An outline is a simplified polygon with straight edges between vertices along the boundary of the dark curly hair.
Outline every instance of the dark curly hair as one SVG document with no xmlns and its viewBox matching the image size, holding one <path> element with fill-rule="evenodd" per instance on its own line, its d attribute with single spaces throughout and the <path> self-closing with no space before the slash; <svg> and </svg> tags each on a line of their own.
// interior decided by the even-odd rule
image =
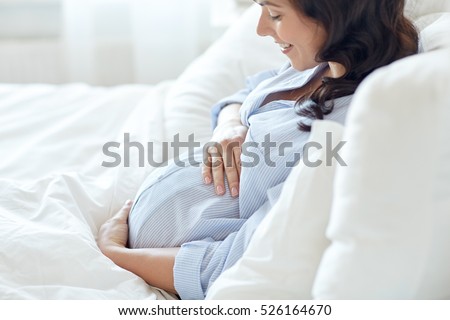
<svg viewBox="0 0 450 320">
<path fill-rule="evenodd" d="M 353 94 L 360 83 L 373 71 L 378 68 L 389 64 L 398 59 L 417 53 L 418 49 L 418 34 L 413 24 L 404 15 L 405 0 L 289 0 L 300 12 L 316 21 L 324 27 L 328 36 L 326 41 L 316 56 L 316 62 L 337 62 L 345 67 L 346 73 L 339 78 L 323 77 L 321 86 L 311 94 L 298 99 L 296 106 L 297 114 L 305 118 L 299 122 L 299 129 L 303 131 L 311 131 L 311 120 L 320 119 L 332 112 L 334 106 L 333 99 Z"/>
</svg>

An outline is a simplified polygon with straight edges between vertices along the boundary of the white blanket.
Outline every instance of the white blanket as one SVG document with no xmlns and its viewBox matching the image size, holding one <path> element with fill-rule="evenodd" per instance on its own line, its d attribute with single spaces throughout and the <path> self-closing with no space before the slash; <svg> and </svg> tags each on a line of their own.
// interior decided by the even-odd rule
<svg viewBox="0 0 450 320">
<path fill-rule="evenodd" d="M 123 144 L 123 132 L 129 132 L 132 138 L 144 141 L 162 141 L 164 133 L 161 126 L 163 115 L 162 109 L 169 83 L 164 83 L 155 87 L 134 85 L 111 88 L 94 88 L 79 84 L 59 86 L 41 85 L 0 85 L 0 292 L 0 299 L 163 299 L 172 298 L 168 294 L 149 286 L 138 277 L 116 266 L 102 254 L 96 245 L 95 237 L 99 226 L 120 207 L 125 200 L 133 197 L 142 180 L 152 169 L 148 165 L 144 168 L 135 167 L 125 168 L 121 165 L 115 168 L 104 168 L 101 161 L 111 161 L 102 151 L 102 145 L 112 140 Z"/>
</svg>

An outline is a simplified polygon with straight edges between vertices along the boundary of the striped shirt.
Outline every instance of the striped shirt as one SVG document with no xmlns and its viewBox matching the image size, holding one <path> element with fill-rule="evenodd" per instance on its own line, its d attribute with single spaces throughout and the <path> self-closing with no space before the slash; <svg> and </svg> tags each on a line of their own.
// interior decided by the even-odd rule
<svg viewBox="0 0 450 320">
<path fill-rule="evenodd" d="M 205 185 L 202 180 L 201 167 L 189 163 L 201 162 L 203 156 L 201 147 L 191 155 L 186 154 L 180 157 L 180 162 L 184 162 L 186 166 L 172 164 L 154 171 L 141 186 L 129 218 L 129 243 L 131 248 L 148 248 L 181 247 L 175 259 L 174 274 L 175 288 L 182 299 L 204 299 L 208 289 L 221 273 L 233 265 L 243 254 L 256 228 L 279 197 L 282 186 L 292 168 L 301 159 L 303 147 L 309 138 L 309 133 L 299 131 L 297 124 L 300 119 L 294 109 L 295 101 L 285 100 L 277 100 L 262 105 L 268 94 L 299 88 L 305 84 L 324 68 L 325 63 L 312 69 L 300 72 L 287 65 L 277 71 L 267 71 L 248 78 L 246 88 L 216 104 L 212 111 L 213 127 L 217 122 L 217 117 L 221 109 L 230 103 L 243 103 L 240 110 L 242 123 L 249 127 L 242 152 L 241 160 L 240 193 L 238 198 L 232 198 L 226 182 L 226 194 L 220 197 L 215 194 L 213 185 Z M 324 118 L 343 124 L 352 96 L 336 99 L 333 112 Z"/>
</svg>

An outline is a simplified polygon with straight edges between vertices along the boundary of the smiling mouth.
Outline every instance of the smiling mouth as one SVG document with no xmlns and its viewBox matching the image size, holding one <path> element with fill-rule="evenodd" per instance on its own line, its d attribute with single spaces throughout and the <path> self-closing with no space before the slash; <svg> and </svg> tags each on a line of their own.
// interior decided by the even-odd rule
<svg viewBox="0 0 450 320">
<path fill-rule="evenodd" d="M 284 53 L 286 52 L 294 46 L 292 44 L 282 43 L 278 43 L 278 45 L 279 45 L 282 52 Z"/>
<path fill-rule="evenodd" d="M 286 49 L 292 46 L 292 44 L 282 43 L 278 43 L 279 45 L 282 49 Z"/>
</svg>

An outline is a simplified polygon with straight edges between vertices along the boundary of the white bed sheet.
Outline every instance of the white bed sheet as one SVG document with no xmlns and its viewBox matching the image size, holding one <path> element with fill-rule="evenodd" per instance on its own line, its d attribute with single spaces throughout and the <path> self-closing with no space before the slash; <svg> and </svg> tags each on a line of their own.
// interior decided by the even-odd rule
<svg viewBox="0 0 450 320">
<path fill-rule="evenodd" d="M 157 86 L 132 85 L 109 88 L 91 87 L 79 84 L 57 86 L 47 85 L 0 85 L 0 299 L 171 299 L 171 295 L 151 287 L 136 276 L 116 266 L 100 252 L 96 245 L 95 238 L 99 226 L 120 207 L 126 199 L 133 198 L 141 182 L 152 169 L 151 167 L 107 168 L 101 166 L 102 161 L 111 161 L 102 154 L 102 145 L 109 141 L 123 141 L 123 132 L 130 132 L 132 139 L 143 141 L 160 141 L 164 139 L 163 123 L 164 119 L 163 107 L 167 91 L 172 83 L 163 83 Z"/>
</svg>

